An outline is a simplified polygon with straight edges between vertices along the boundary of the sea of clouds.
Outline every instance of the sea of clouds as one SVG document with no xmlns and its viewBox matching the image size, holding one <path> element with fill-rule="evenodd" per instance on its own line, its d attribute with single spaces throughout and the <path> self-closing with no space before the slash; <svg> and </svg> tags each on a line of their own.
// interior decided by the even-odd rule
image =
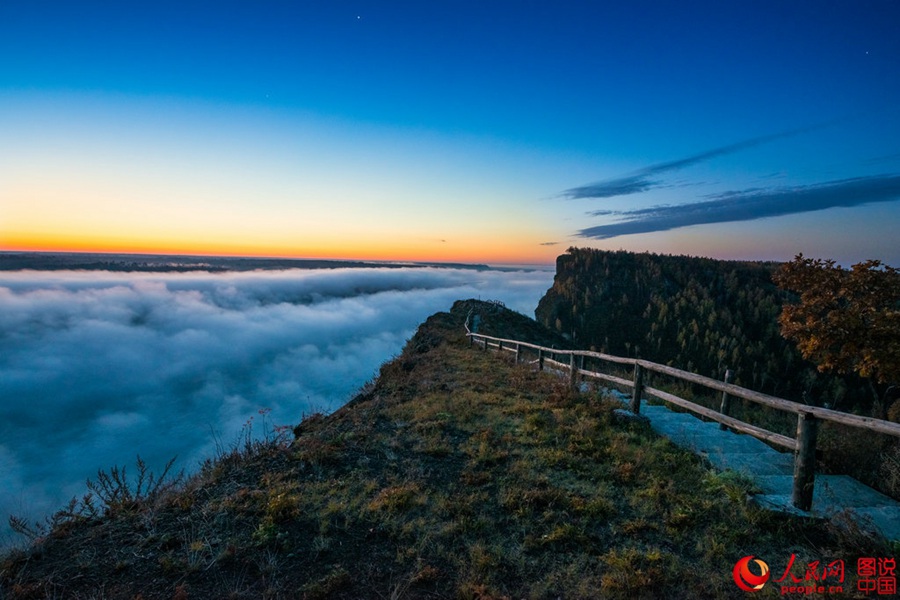
<svg viewBox="0 0 900 600">
<path fill-rule="evenodd" d="M 238 273 L 147 274 L 75 271 L 0 272 L 0 546 L 14 539 L 5 526 L 9 513 L 39 520 L 86 491 L 84 480 L 113 465 L 134 465 L 137 453 L 156 471 L 177 454 L 176 468 L 190 472 L 219 450 L 237 442 L 251 417 L 256 435 L 272 425 L 297 423 L 306 412 L 335 410 L 376 374 L 379 365 L 398 353 L 426 316 L 449 308 L 457 298 L 496 299 L 529 317 L 554 277 L 551 270 L 483 271 L 443 268 L 357 269 L 261 271 Z M 264 420 L 258 411 L 271 410 Z"/>
</svg>

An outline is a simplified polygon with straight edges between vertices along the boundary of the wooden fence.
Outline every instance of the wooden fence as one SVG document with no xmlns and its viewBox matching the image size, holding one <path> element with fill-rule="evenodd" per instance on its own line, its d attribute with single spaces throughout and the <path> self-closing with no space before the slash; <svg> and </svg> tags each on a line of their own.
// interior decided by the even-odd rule
<svg viewBox="0 0 900 600">
<path fill-rule="evenodd" d="M 812 506 L 816 444 L 818 422 L 824 420 L 885 434 L 900 437 L 900 424 L 803 404 L 764 394 L 729 383 L 731 373 L 727 371 L 724 382 L 690 372 L 640 359 L 619 357 L 591 351 L 553 349 L 516 340 L 504 339 L 470 332 L 467 323 L 466 330 L 471 344 L 479 344 L 485 351 L 489 348 L 514 353 L 518 363 L 526 350 L 536 353 L 538 367 L 541 371 L 548 364 L 567 371 L 572 385 L 576 385 L 578 376 L 608 381 L 632 389 L 630 408 L 636 414 L 640 412 L 641 397 L 645 394 L 670 403 L 718 422 L 723 429 L 730 428 L 753 436 L 772 444 L 792 450 L 794 454 L 792 502 L 795 507 L 808 512 Z M 731 397 L 741 398 L 765 406 L 797 415 L 797 432 L 795 439 L 750 424 L 729 416 Z M 646 370 L 721 392 L 722 396 L 720 411 L 716 411 L 644 384 L 644 375 Z M 589 359 L 633 367 L 633 379 L 628 379 L 585 368 L 585 361 Z"/>
</svg>

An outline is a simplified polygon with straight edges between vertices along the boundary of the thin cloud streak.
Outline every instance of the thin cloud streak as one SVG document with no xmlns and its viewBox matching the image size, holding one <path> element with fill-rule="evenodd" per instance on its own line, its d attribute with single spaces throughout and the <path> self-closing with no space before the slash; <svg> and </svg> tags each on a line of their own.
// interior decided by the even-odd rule
<svg viewBox="0 0 900 600">
<path fill-rule="evenodd" d="M 837 207 L 851 207 L 870 203 L 896 201 L 900 198 L 900 175 L 893 174 L 840 180 L 814 185 L 783 188 L 753 189 L 727 192 L 715 196 L 710 200 L 682 205 L 654 207 L 616 213 L 625 219 L 619 222 L 581 229 L 576 235 L 586 238 L 605 239 L 627 235 L 665 231 L 695 225 L 752 220 L 821 210 Z M 610 214 L 609 211 L 599 211 L 595 214 Z"/>
<path fill-rule="evenodd" d="M 648 176 L 659 172 L 651 167 L 643 170 L 646 174 L 639 173 L 634 175 L 602 181 L 587 185 L 568 189 L 563 192 L 562 196 L 568 199 L 605 198 L 641 193 L 662 186 L 662 181 L 652 179 Z"/>
<path fill-rule="evenodd" d="M 660 163 L 641 169 L 630 175 L 606 180 L 565 190 L 561 196 L 567 199 L 608 198 L 639 193 L 665 186 L 662 181 L 653 177 L 666 172 L 679 170 L 725 155 L 731 154 L 784 138 L 791 137 L 827 126 L 818 125 L 810 127 L 758 137 L 720 147 L 684 158 Z"/>
</svg>

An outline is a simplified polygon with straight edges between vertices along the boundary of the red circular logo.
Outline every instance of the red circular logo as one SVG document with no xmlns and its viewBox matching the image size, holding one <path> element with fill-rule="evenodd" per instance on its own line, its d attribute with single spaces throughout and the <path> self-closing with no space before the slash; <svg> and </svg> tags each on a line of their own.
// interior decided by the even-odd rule
<svg viewBox="0 0 900 600">
<path fill-rule="evenodd" d="M 733 572 L 734 580 L 738 587 L 745 591 L 750 592 L 760 591 L 763 587 L 770 577 L 768 565 L 764 561 L 757 559 L 754 560 L 754 556 L 750 555 L 739 560 L 735 565 Z M 757 575 L 750 571 L 749 565 L 751 561 L 755 562 L 761 572 Z"/>
</svg>

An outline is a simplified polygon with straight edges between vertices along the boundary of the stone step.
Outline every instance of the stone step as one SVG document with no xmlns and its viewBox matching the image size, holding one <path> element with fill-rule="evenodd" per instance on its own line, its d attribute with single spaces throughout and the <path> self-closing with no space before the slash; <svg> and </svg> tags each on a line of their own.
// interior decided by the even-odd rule
<svg viewBox="0 0 900 600">
<path fill-rule="evenodd" d="M 845 513 L 861 528 L 877 532 L 892 540 L 900 540 L 900 503 L 847 476 L 839 475 L 816 475 L 812 510 L 808 512 L 797 510 L 791 503 L 793 480 L 793 454 L 776 450 L 753 436 L 721 430 L 718 423 L 703 421 L 692 414 L 675 412 L 664 406 L 645 403 L 641 404 L 641 414 L 648 419 L 653 429 L 673 442 L 705 456 L 716 469 L 732 469 L 750 476 L 762 492 L 752 497 L 755 502 L 768 509 L 802 516 L 834 519 L 836 514 Z M 630 397 L 621 393 L 616 395 L 625 406 L 629 405 Z"/>
<path fill-rule="evenodd" d="M 704 433 L 717 431 L 721 431 L 716 423 L 708 422 L 704 422 L 691 416 L 677 413 L 663 413 L 642 411 L 640 414 L 642 414 L 652 421 L 651 423 L 657 424 L 661 427 L 666 427 L 673 430 L 681 429 L 688 433 L 703 431 Z"/>
<path fill-rule="evenodd" d="M 814 498 L 813 509 L 808 512 L 799 510 L 791 504 L 791 494 L 761 494 L 752 497 L 753 501 L 766 509 L 806 517 L 815 517 L 828 519 L 841 526 L 841 512 L 861 529 L 879 534 L 890 540 L 900 540 L 900 508 L 889 506 L 881 506 L 843 507 L 832 504 L 817 505 Z"/>
<path fill-rule="evenodd" d="M 711 430 L 717 430 L 727 434 L 728 430 L 722 430 L 719 422 L 710 421 L 706 421 L 690 413 L 675 412 L 665 407 L 652 405 L 641 407 L 641 414 L 649 418 L 653 421 L 659 421 L 667 423 L 682 423 L 691 429 L 698 427 L 705 427 Z"/>
<path fill-rule="evenodd" d="M 665 427 L 671 430 L 676 431 L 680 430 L 687 433 L 695 433 L 711 434 L 716 431 L 720 431 L 717 424 L 711 423 L 705 423 L 691 417 L 674 414 L 667 415 L 663 414 L 659 415 L 651 413 L 642 412 L 642 414 L 652 421 L 651 422 L 661 427 Z"/>
<path fill-rule="evenodd" d="M 892 540 L 900 540 L 900 508 L 894 507 L 876 506 L 878 507 L 860 507 L 849 509 L 860 518 L 855 520 L 864 528 L 869 529 L 873 529 L 881 534 L 886 538 Z"/>
<path fill-rule="evenodd" d="M 892 499 L 848 476 L 842 475 L 824 475 L 818 474 L 815 479 L 813 502 L 814 511 L 827 512 L 832 512 L 836 509 L 859 507 L 891 507 L 900 509 L 900 504 Z M 765 494 L 790 496 L 793 483 L 792 475 L 766 475 L 755 478 L 758 484 Z"/>
<path fill-rule="evenodd" d="M 742 453 L 747 454 L 756 453 L 761 455 L 760 459 L 765 460 L 777 453 L 754 437 L 743 435 L 737 435 L 719 432 L 712 435 L 695 435 L 689 441 L 689 446 L 698 452 L 710 455 L 717 454 Z"/>
<path fill-rule="evenodd" d="M 728 469 L 751 476 L 782 475 L 793 476 L 793 455 L 773 451 L 772 455 L 755 452 L 747 453 L 708 453 L 707 458 L 717 469 L 724 470 Z"/>
</svg>

